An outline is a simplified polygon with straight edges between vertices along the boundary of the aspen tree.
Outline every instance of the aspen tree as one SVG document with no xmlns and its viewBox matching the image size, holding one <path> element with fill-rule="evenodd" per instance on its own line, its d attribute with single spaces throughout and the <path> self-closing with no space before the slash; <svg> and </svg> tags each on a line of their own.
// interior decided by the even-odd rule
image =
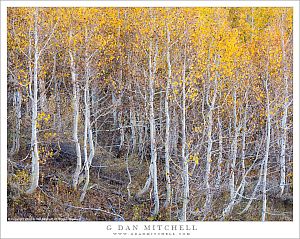
<svg viewBox="0 0 300 239">
<path fill-rule="evenodd" d="M 166 86 L 165 101 L 165 113 L 166 117 L 165 142 L 165 165 L 166 183 L 166 187 L 167 191 L 166 200 L 164 206 L 168 208 L 171 198 L 171 192 L 170 171 L 170 122 L 169 101 L 169 92 L 170 84 L 172 73 L 172 69 L 170 57 L 170 34 L 169 30 L 168 23 L 166 23 L 166 29 L 167 41 L 166 50 L 167 50 L 166 54 L 168 69 L 168 73 Z"/>
<path fill-rule="evenodd" d="M 181 150 L 181 154 L 183 169 L 182 175 L 183 181 L 183 203 L 182 210 L 181 215 L 182 213 L 180 220 L 182 221 L 186 221 L 187 219 L 187 207 L 189 200 L 189 175 L 188 158 L 186 152 L 186 99 L 186 72 L 187 48 L 186 43 L 185 41 L 183 52 L 183 59 L 182 80 L 182 97 L 181 108 L 182 114 L 181 119 L 182 129 L 181 127 L 182 138 L 181 145 L 182 143 Z"/>
<path fill-rule="evenodd" d="M 283 115 L 281 121 L 282 134 L 281 135 L 281 142 L 280 163 L 280 180 L 281 196 L 283 193 L 285 188 L 286 180 L 285 181 L 286 175 L 286 153 L 287 131 L 287 124 L 288 112 L 289 102 L 288 81 L 288 75 L 287 71 L 288 69 L 286 55 L 286 43 L 284 39 L 285 32 L 284 25 L 285 17 L 286 19 L 285 13 L 282 13 L 280 21 L 280 38 L 281 42 L 282 60 L 282 66 L 284 85 L 284 96 Z"/>
<path fill-rule="evenodd" d="M 38 186 L 39 180 L 39 163 L 38 140 L 38 131 L 37 127 L 38 107 L 38 85 L 39 51 L 39 45 L 38 47 L 39 42 L 38 27 L 39 9 L 35 7 L 34 16 L 34 27 L 33 31 L 34 39 L 34 55 L 33 78 L 33 86 L 31 98 L 32 102 L 32 116 L 31 123 L 32 127 L 31 142 L 32 152 L 31 179 L 31 183 L 30 187 L 27 191 L 27 193 L 33 193 Z"/>
</svg>

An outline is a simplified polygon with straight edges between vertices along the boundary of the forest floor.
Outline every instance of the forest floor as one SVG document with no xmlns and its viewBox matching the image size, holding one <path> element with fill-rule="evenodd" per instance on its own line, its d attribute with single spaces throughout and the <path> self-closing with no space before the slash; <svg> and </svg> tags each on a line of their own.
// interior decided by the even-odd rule
<svg viewBox="0 0 300 239">
<path fill-rule="evenodd" d="M 76 158 L 70 159 L 53 158 L 43 162 L 40 166 L 40 181 L 39 186 L 35 193 L 29 195 L 25 193 L 30 181 L 30 157 L 24 160 L 25 151 L 21 152 L 8 162 L 8 220 L 34 220 L 57 221 L 149 221 L 157 220 L 166 221 L 177 221 L 180 209 L 180 205 L 172 205 L 166 209 L 162 209 L 158 217 L 155 218 L 151 216 L 151 210 L 153 207 L 148 191 L 144 196 L 139 198 L 135 197 L 136 193 L 143 187 L 148 175 L 148 163 L 139 159 L 135 156 L 130 156 L 128 170 L 125 158 L 115 158 L 108 154 L 104 155 L 98 154 L 94 159 L 91 170 L 91 179 L 89 189 L 83 202 L 79 202 L 80 194 L 80 190 L 74 191 L 71 185 L 72 177 L 75 167 Z M 293 205 L 278 198 L 274 198 L 268 197 L 268 206 L 273 213 L 268 215 L 268 221 L 288 221 L 292 220 Z M 239 214 L 247 204 L 247 201 L 243 202 L 236 206 L 230 217 L 225 220 L 246 221 L 259 221 L 261 216 L 261 206 L 262 204 L 260 200 L 254 200 L 246 214 Z M 218 205 L 213 205 L 211 211 L 206 220 L 216 221 L 228 197 L 227 193 L 219 195 Z M 160 186 L 160 199 L 163 204 L 165 182 L 163 178 L 159 178 Z M 192 220 L 202 220 L 201 217 L 194 216 Z M 158 170 L 163 170 L 163 165 L 158 164 Z M 131 178 L 131 184 L 128 175 L 129 170 Z M 200 204 L 203 200 L 200 197 Z"/>
</svg>

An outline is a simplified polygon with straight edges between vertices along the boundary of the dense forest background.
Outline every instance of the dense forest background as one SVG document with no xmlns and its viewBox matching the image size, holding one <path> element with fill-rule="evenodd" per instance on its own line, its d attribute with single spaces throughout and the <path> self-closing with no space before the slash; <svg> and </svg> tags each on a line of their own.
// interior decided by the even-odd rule
<svg viewBox="0 0 300 239">
<path fill-rule="evenodd" d="M 292 220 L 293 198 L 293 135 L 292 88 L 293 49 L 292 8 L 252 8 L 8 8 L 8 120 L 8 220 L 28 219 L 33 220 L 181 220 Z"/>
</svg>

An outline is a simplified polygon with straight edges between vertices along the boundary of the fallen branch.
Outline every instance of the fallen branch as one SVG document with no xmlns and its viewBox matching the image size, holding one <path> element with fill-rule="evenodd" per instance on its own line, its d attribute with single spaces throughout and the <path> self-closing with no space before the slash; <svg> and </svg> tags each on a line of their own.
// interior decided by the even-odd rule
<svg viewBox="0 0 300 239">
<path fill-rule="evenodd" d="M 73 208 L 81 210 L 83 210 L 88 211 L 86 210 L 97 211 L 102 212 L 107 214 L 115 216 L 123 220 L 124 222 L 125 220 L 121 215 L 114 213 L 109 212 L 99 208 L 92 208 L 82 207 L 74 206 L 70 204 L 64 204 L 66 207 Z"/>
</svg>

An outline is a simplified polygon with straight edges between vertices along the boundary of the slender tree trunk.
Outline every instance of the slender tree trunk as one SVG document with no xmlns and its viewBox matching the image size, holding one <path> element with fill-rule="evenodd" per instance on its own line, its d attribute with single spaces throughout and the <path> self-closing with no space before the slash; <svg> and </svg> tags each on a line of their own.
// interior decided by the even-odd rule
<svg viewBox="0 0 300 239">
<path fill-rule="evenodd" d="M 84 139 L 83 146 L 84 164 L 84 174 L 85 182 L 80 199 L 81 203 L 83 201 L 85 196 L 88 184 L 89 178 L 89 174 L 88 155 L 88 133 L 89 115 L 88 94 L 89 89 L 88 83 L 88 79 L 86 79 L 86 81 L 84 91 L 84 101 L 85 111 L 84 130 Z"/>
<path fill-rule="evenodd" d="M 173 113 L 172 120 L 172 128 L 171 132 L 172 134 L 172 138 L 171 145 L 170 145 L 172 150 L 171 151 L 173 155 L 178 156 L 178 140 L 179 136 L 178 132 L 179 126 L 178 127 L 179 122 L 178 115 L 177 111 L 175 107 L 173 107 L 173 110 L 172 115 Z"/>
<path fill-rule="evenodd" d="M 219 155 L 217 165 L 217 175 L 216 184 L 215 186 L 217 190 L 220 186 L 222 173 L 222 167 L 221 167 L 223 159 L 223 143 L 222 126 L 222 120 L 220 119 L 220 115 L 218 115 L 218 120 L 219 138 Z"/>
<path fill-rule="evenodd" d="M 266 129 L 266 147 L 264 161 L 263 177 L 262 186 L 263 201 L 262 210 L 262 221 L 265 221 L 266 217 L 267 209 L 267 189 L 266 191 L 267 183 L 268 161 L 269 157 L 269 153 L 271 136 L 271 122 L 270 109 L 270 105 L 268 83 L 268 75 L 267 78 L 265 82 L 266 96 L 266 111 L 267 116 Z"/>
<path fill-rule="evenodd" d="M 263 171 L 264 165 L 263 167 L 263 162 L 261 162 L 260 166 L 260 170 L 259 177 L 258 181 L 252 193 L 249 201 L 244 209 L 241 213 L 242 214 L 246 212 L 248 210 L 252 203 L 253 199 L 255 199 L 256 196 L 259 188 L 260 188 L 263 175 Z M 256 158 L 255 162 L 259 156 L 261 146 L 263 141 L 261 140 L 260 146 L 259 147 L 257 151 Z"/>
<path fill-rule="evenodd" d="M 11 156 L 18 153 L 20 148 L 20 140 L 21 114 L 22 96 L 20 92 L 20 90 L 19 88 L 15 90 L 14 95 L 15 114 L 16 118 L 15 125 L 15 131 L 13 137 L 13 145 L 10 152 Z"/>
<path fill-rule="evenodd" d="M 210 210 L 211 198 L 212 194 L 209 181 L 210 181 L 211 166 L 212 160 L 212 151 L 213 141 L 212 137 L 213 125 L 213 112 L 215 107 L 215 103 L 217 94 L 218 74 L 216 71 L 216 75 L 214 81 L 214 85 L 213 90 L 214 92 L 210 104 L 208 99 L 210 94 L 210 90 L 211 86 L 207 92 L 208 96 L 207 97 L 207 105 L 209 106 L 208 119 L 208 128 L 207 132 L 208 142 L 207 150 L 206 163 L 205 176 L 204 180 L 204 184 L 206 188 L 206 199 L 204 207 L 205 211 L 205 213 L 204 217 L 206 217 L 207 212 Z M 216 55 L 214 60 L 216 65 L 218 64 L 218 60 Z"/>
<path fill-rule="evenodd" d="M 183 176 L 183 200 L 182 211 L 180 220 L 182 221 L 186 221 L 187 219 L 187 207 L 189 200 L 189 180 L 188 163 L 188 159 L 186 155 L 186 77 L 185 73 L 186 69 L 186 46 L 185 44 L 184 53 L 183 67 L 182 76 L 182 104 L 181 102 L 182 117 L 181 122 L 182 120 L 182 148 L 181 153 L 183 169 L 182 178 Z"/>
<path fill-rule="evenodd" d="M 119 129 L 119 133 L 117 141 L 118 149 L 119 154 L 122 150 L 125 139 L 125 134 L 123 126 L 123 112 L 117 108 L 121 105 L 122 101 L 122 95 L 120 94 L 116 102 L 116 96 L 114 92 L 112 96 L 113 100 L 116 104 L 113 112 L 114 122 L 115 127 Z M 117 36 L 118 42 L 118 52 L 120 56 L 119 62 L 118 77 L 117 75 L 118 80 L 118 84 L 122 84 L 123 79 L 123 75 L 125 75 L 123 72 L 123 65 L 126 65 L 126 62 L 123 63 L 122 51 L 121 42 L 121 25 L 119 25 L 118 30 L 118 38 Z M 124 18 L 125 22 L 127 21 L 127 13 L 125 10 L 124 14 Z M 120 12 L 118 9 L 118 17 L 119 21 L 121 19 Z M 126 26 L 126 22 L 125 24 L 124 22 L 124 27 Z"/>
<path fill-rule="evenodd" d="M 246 139 L 247 123 L 248 99 L 248 92 L 246 92 L 246 98 L 245 96 L 246 104 L 244 114 L 243 122 L 242 137 L 242 153 L 241 158 L 242 170 L 242 174 L 241 178 L 243 178 L 245 174 L 246 170 L 245 166 L 245 162 L 246 146 Z M 240 193 L 239 202 L 240 202 L 244 193 L 245 186 L 246 180 L 242 180 L 241 183 L 242 183 Z"/>
<path fill-rule="evenodd" d="M 31 97 L 32 101 L 32 118 L 31 122 L 32 126 L 31 145 L 32 149 L 32 164 L 31 181 L 31 185 L 29 189 L 28 188 L 27 193 L 33 193 L 38 186 L 39 178 L 39 162 L 38 141 L 37 137 L 38 133 L 37 125 L 38 109 L 37 107 L 38 103 L 38 63 L 39 59 L 38 36 L 38 8 L 35 9 L 34 18 L 34 58 L 33 81 L 33 93 L 32 91 L 33 96 Z"/>
<path fill-rule="evenodd" d="M 208 142 L 207 150 L 206 163 L 205 173 L 204 184 L 206 188 L 206 199 L 204 208 L 207 213 L 210 207 L 211 197 L 211 192 L 209 180 L 210 180 L 210 176 L 212 157 L 211 159 L 212 153 L 212 135 L 213 117 L 213 110 L 211 105 L 208 114 L 208 128 L 207 132 Z"/>
<path fill-rule="evenodd" d="M 90 77 L 90 64 L 87 49 L 86 47 L 85 52 L 85 78 L 84 99 L 85 111 L 84 132 L 84 155 L 85 161 L 84 166 L 84 171 L 85 183 L 83 187 L 80 199 L 81 203 L 84 199 L 88 188 L 90 176 L 90 166 L 92 162 L 95 153 L 94 146 L 92 130 L 90 120 L 90 89 L 89 85 Z M 88 42 L 88 38 L 87 27 L 85 30 L 85 42 L 87 48 Z M 89 156 L 87 152 L 88 148 L 88 143 L 89 145 Z"/>
<path fill-rule="evenodd" d="M 224 220 L 231 212 L 233 208 L 237 203 L 236 204 L 236 199 L 238 195 L 242 195 L 239 193 L 244 185 L 244 183 L 246 179 L 247 175 L 252 169 L 255 164 L 256 160 L 257 162 L 257 156 L 253 164 L 248 169 L 242 177 L 241 182 L 235 191 L 233 198 L 232 198 L 227 206 L 228 207 L 225 207 L 222 213 L 222 217 L 221 220 Z M 252 197 L 251 200 L 253 199 Z"/>
<path fill-rule="evenodd" d="M 170 156 L 170 123 L 169 102 L 169 90 L 171 81 L 171 77 L 172 71 L 170 57 L 170 35 L 168 27 L 168 25 L 166 25 L 167 37 L 167 53 L 166 58 L 167 56 L 168 71 L 167 82 L 166 86 L 165 101 L 165 109 L 166 121 L 165 142 L 165 164 L 166 184 L 166 191 L 167 189 L 166 196 L 166 200 L 164 206 L 167 207 L 169 206 L 171 198 L 171 191 L 170 170 L 170 162 L 169 164 Z"/>
<path fill-rule="evenodd" d="M 96 105 L 97 99 L 97 95 L 96 90 L 97 89 L 93 88 L 91 90 L 91 110 L 93 118 L 94 119 L 96 118 L 97 108 L 97 103 Z M 94 139 L 94 147 L 97 148 L 98 140 L 98 126 L 97 121 L 96 119 L 93 125 L 95 130 Z"/>
<path fill-rule="evenodd" d="M 60 134 L 62 133 L 62 127 L 61 110 L 61 103 L 60 86 L 60 80 L 56 78 L 56 62 L 57 62 L 56 58 L 56 54 L 54 54 L 53 59 L 53 67 L 52 78 L 54 82 L 55 97 L 56 111 L 56 116 L 55 120 L 54 125 L 57 129 L 57 133 Z"/>
<path fill-rule="evenodd" d="M 93 139 L 92 130 L 89 120 L 88 119 L 87 125 L 88 123 L 88 135 L 89 151 L 90 149 L 89 155 L 86 162 L 85 163 L 85 183 L 83 187 L 82 192 L 80 199 L 80 203 L 81 202 L 84 200 L 88 187 L 90 178 L 90 168 L 95 152 Z"/>
<path fill-rule="evenodd" d="M 46 87 L 45 78 L 44 80 L 42 76 L 39 80 L 39 88 L 40 96 L 39 98 L 40 108 L 42 112 L 47 112 L 48 108 L 47 110 L 47 104 L 46 91 Z"/>
<path fill-rule="evenodd" d="M 85 169 L 85 182 L 80 199 L 81 203 L 84 199 L 88 188 L 90 176 L 90 166 L 92 162 L 94 155 L 94 144 L 93 139 L 92 130 L 90 122 L 90 105 L 89 84 L 89 79 L 88 66 L 86 66 L 87 73 L 86 74 L 86 81 L 84 94 L 85 110 L 85 120 L 84 141 L 84 145 Z M 88 157 L 87 149 L 89 143 L 89 155 Z"/>
<path fill-rule="evenodd" d="M 123 112 L 121 111 L 119 112 L 118 113 L 118 127 L 120 131 L 120 136 L 118 141 L 119 143 L 118 148 L 119 146 L 119 152 L 121 152 L 124 144 L 125 139 L 125 135 L 123 123 Z"/>
<path fill-rule="evenodd" d="M 129 165 L 129 157 L 130 147 L 129 149 L 128 147 L 125 161 L 126 165 L 126 169 L 129 180 L 129 181 L 126 188 L 127 188 L 128 198 L 129 200 L 131 197 L 131 193 L 130 189 L 132 181 L 131 172 L 130 174 Z"/>
<path fill-rule="evenodd" d="M 155 53 L 152 60 L 152 54 L 151 54 L 153 49 L 152 44 L 152 40 L 150 40 L 149 49 L 149 57 L 148 61 L 149 67 L 149 101 L 150 109 L 149 114 L 150 134 L 151 156 L 151 162 L 149 168 L 149 175 L 143 188 L 136 196 L 140 196 L 148 191 L 148 190 L 152 181 L 153 186 L 154 198 L 154 202 L 155 208 L 153 214 L 154 216 L 158 215 L 159 211 L 159 198 L 158 194 L 157 171 L 157 159 L 156 136 L 156 130 L 155 123 L 154 106 L 155 84 L 156 63 L 158 52 L 158 43 L 156 39 L 155 48 Z"/>
<path fill-rule="evenodd" d="M 286 151 L 287 131 L 287 126 L 288 108 L 289 104 L 288 103 L 288 80 L 287 67 L 286 54 L 284 37 L 284 33 L 283 22 L 285 19 L 285 14 L 283 14 L 281 20 L 281 41 L 282 55 L 283 75 L 284 82 L 285 86 L 284 95 L 284 100 L 283 115 L 281 121 L 282 134 L 281 135 L 281 142 L 280 163 L 280 180 L 281 196 L 284 192 L 286 182 L 285 177 L 286 179 Z"/>
<path fill-rule="evenodd" d="M 138 134 L 138 154 L 141 159 L 143 158 L 144 144 L 143 140 L 144 138 L 143 131 L 144 127 L 139 127 Z M 137 119 L 139 123 L 140 124 L 144 125 L 144 123 L 139 109 L 138 108 L 137 115 Z"/>
<path fill-rule="evenodd" d="M 241 201 L 244 193 L 244 190 L 246 182 L 246 175 L 250 170 L 246 171 L 248 172 L 246 174 L 245 161 L 245 154 L 246 136 L 247 116 L 248 100 L 247 91 L 246 94 L 246 103 L 243 122 L 242 142 L 242 157 L 241 155 L 242 172 L 241 179 L 239 187 L 236 189 L 235 190 L 233 196 L 232 196 L 228 205 L 223 211 L 223 219 L 230 214 L 233 209 L 233 207 Z"/>
<path fill-rule="evenodd" d="M 135 154 L 137 142 L 136 131 L 136 115 L 134 103 L 133 97 L 131 94 L 129 98 L 130 103 L 129 116 L 130 120 L 131 136 L 131 152 Z M 129 83 L 129 89 L 131 93 L 131 83 Z"/>
<path fill-rule="evenodd" d="M 159 93 L 160 98 L 159 96 L 159 113 L 158 115 L 159 125 L 158 129 L 159 127 L 159 134 L 160 136 L 163 126 L 162 128 L 163 120 L 163 113 L 164 109 L 163 102 L 164 104 L 163 95 L 164 95 L 163 92 L 162 88 L 159 88 L 160 92 Z"/>
<path fill-rule="evenodd" d="M 73 175 L 73 187 L 76 191 L 77 188 L 79 177 L 81 171 L 82 163 L 81 154 L 81 150 L 79 141 L 78 136 L 78 130 L 79 110 L 79 88 L 77 80 L 77 76 L 76 71 L 75 64 L 72 52 L 70 50 L 69 54 L 70 56 L 71 72 L 73 88 L 73 140 L 75 144 L 77 158 L 75 171 Z"/>
<path fill-rule="evenodd" d="M 159 200 L 158 193 L 157 172 L 157 167 L 156 163 L 157 159 L 156 136 L 155 116 L 154 113 L 154 105 L 155 83 L 156 62 L 158 51 L 158 43 L 156 39 L 155 49 L 155 53 L 153 61 L 153 67 L 152 64 L 152 58 L 151 54 L 152 48 L 152 41 L 150 41 L 149 66 L 149 74 L 150 72 L 149 78 L 150 82 L 149 83 L 150 93 L 149 97 L 150 103 L 150 113 L 149 117 L 150 129 L 151 154 L 152 174 L 154 196 L 154 200 L 155 208 L 153 214 L 156 215 L 159 213 Z"/>
<path fill-rule="evenodd" d="M 229 184 L 227 185 L 230 185 L 230 170 L 231 164 L 230 160 L 227 160 L 226 165 L 226 171 L 225 176 L 226 174 L 226 179 L 228 179 Z M 231 139 L 232 139 L 232 120 L 230 117 L 229 121 L 228 130 L 228 138 Z"/>
<path fill-rule="evenodd" d="M 231 158 L 230 177 L 230 194 L 231 200 L 233 199 L 235 192 L 235 174 L 236 166 L 237 148 L 238 134 L 237 117 L 236 100 L 237 102 L 236 89 L 234 89 L 233 92 L 233 119 L 234 137 L 231 146 Z"/>
<path fill-rule="evenodd" d="M 135 153 L 136 149 L 137 142 L 136 135 L 136 116 L 134 107 L 130 108 L 130 117 L 131 133 L 131 152 L 134 153 Z"/>
<path fill-rule="evenodd" d="M 146 193 L 148 191 L 152 181 L 152 174 L 153 168 L 152 170 L 153 166 L 151 161 L 149 168 L 149 172 L 148 177 L 144 186 L 143 189 L 138 192 L 137 197 L 139 197 Z"/>
<path fill-rule="evenodd" d="M 115 129 L 118 128 L 118 119 L 117 104 L 117 100 L 115 94 L 114 90 L 113 92 L 112 90 L 112 95 L 113 111 L 113 122 Z"/>
</svg>

